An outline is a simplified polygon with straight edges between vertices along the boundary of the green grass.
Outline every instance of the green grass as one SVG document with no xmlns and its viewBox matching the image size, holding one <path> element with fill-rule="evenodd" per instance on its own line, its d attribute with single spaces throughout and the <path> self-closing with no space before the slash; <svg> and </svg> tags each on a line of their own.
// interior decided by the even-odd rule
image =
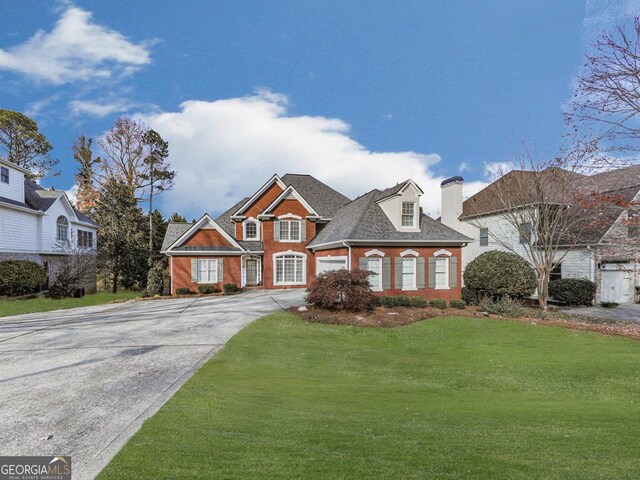
<svg viewBox="0 0 640 480">
<path fill-rule="evenodd" d="M 438 318 L 394 329 L 345 327 L 306 323 L 289 314 L 277 314 L 260 320 L 237 334 L 217 356 L 204 365 L 156 415 L 149 419 L 106 468 L 98 479 L 292 479 L 372 479 L 632 479 L 640 474 L 638 447 L 640 436 L 640 343 L 624 338 L 495 320 L 459 318 Z"/>
<path fill-rule="evenodd" d="M 140 296 L 140 292 L 122 291 L 115 294 L 104 292 L 93 294 L 80 298 L 71 298 L 57 299 L 41 298 L 22 300 L 0 300 L 0 317 L 14 315 L 39 312 L 43 312 L 60 309 L 65 309 L 77 307 L 91 306 L 103 304 L 114 301 L 129 300 Z"/>
</svg>

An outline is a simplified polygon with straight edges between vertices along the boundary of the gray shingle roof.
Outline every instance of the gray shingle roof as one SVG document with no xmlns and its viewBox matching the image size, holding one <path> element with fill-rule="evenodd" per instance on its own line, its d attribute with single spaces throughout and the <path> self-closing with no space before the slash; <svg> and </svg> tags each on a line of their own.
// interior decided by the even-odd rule
<svg viewBox="0 0 640 480">
<path fill-rule="evenodd" d="M 170 246 L 192 226 L 193 226 L 193 223 L 169 222 L 165 235 L 161 249 L 161 251 L 165 251 Z"/>
<path fill-rule="evenodd" d="M 391 189 L 381 191 L 376 189 L 362 196 L 338 210 L 332 221 L 310 242 L 309 247 L 338 242 L 344 240 L 396 240 L 401 241 L 405 240 L 431 242 L 467 242 L 472 240 L 426 215 L 421 215 L 420 226 L 420 232 L 398 232 L 376 201 L 389 196 Z"/>
<path fill-rule="evenodd" d="M 213 251 L 218 252 L 238 252 L 242 251 L 239 248 L 230 246 L 183 246 L 179 247 L 175 247 L 172 251 L 180 251 L 209 252 Z"/>
<path fill-rule="evenodd" d="M 320 216 L 327 218 L 332 218 L 336 211 L 341 207 L 350 202 L 349 198 L 338 192 L 310 175 L 294 174 L 285 174 L 280 179 L 288 186 L 293 186 Z"/>
</svg>

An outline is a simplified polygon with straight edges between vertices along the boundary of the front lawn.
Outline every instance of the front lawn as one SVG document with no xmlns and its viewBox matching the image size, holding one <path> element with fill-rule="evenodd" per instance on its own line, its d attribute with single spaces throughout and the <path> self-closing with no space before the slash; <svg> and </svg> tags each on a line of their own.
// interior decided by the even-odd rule
<svg viewBox="0 0 640 480">
<path fill-rule="evenodd" d="M 115 294 L 104 292 L 93 294 L 80 298 L 69 298 L 59 299 L 39 298 L 23 300 L 17 300 L 13 299 L 9 300 L 4 299 L 0 300 L 0 317 L 14 315 L 39 312 L 43 312 L 60 309 L 65 309 L 77 307 L 91 306 L 103 304 L 115 301 L 120 301 L 129 300 L 140 296 L 140 292 L 122 291 Z"/>
<path fill-rule="evenodd" d="M 269 316 L 242 330 L 220 353 L 199 370 L 167 404 L 145 424 L 101 474 L 99 479 L 184 479 L 327 478 L 574 479 L 636 479 L 640 468 L 638 451 L 640 407 L 640 343 L 630 339 L 497 320 L 450 317 L 432 319 L 397 328 L 376 329 L 307 323 L 287 313 Z"/>
</svg>

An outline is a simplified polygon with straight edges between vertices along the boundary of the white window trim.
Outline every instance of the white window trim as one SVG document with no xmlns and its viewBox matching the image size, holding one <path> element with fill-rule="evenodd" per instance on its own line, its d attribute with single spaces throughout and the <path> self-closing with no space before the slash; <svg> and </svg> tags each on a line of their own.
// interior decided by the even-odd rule
<svg viewBox="0 0 640 480">
<path fill-rule="evenodd" d="M 367 262 L 372 261 L 376 261 L 379 265 L 379 272 L 381 272 L 374 277 L 377 279 L 377 285 L 375 285 L 370 281 L 371 285 L 371 290 L 375 292 L 379 292 L 383 291 L 382 286 L 382 270 L 383 266 L 382 261 L 382 257 L 367 258 Z M 373 274 L 368 277 L 373 277 Z M 368 263 L 367 266 L 368 269 Z"/>
<path fill-rule="evenodd" d="M 434 252 L 433 256 L 437 257 L 440 256 L 445 255 L 451 258 L 452 254 L 450 251 L 443 249 L 442 249 L 435 252 Z"/>
<path fill-rule="evenodd" d="M 416 201 L 404 201 L 404 200 L 400 202 L 400 229 L 414 229 L 418 228 L 417 223 L 417 212 L 419 211 L 418 202 Z M 413 220 L 412 225 L 408 226 L 409 225 L 403 225 L 402 222 L 403 212 L 403 208 L 404 204 L 413 204 Z"/>
<path fill-rule="evenodd" d="M 291 217 L 282 217 L 284 219 L 278 224 L 279 234 L 279 242 L 284 243 L 298 243 L 302 242 L 301 237 L 302 239 L 302 228 L 306 228 L 306 226 L 302 221 L 301 217 L 295 216 L 288 214 Z M 281 233 L 282 232 L 281 227 L 283 221 L 286 222 L 297 222 L 299 226 L 298 234 L 298 238 L 299 239 L 295 240 L 288 239 L 283 241 Z M 291 235 L 291 228 L 289 224 L 289 238 Z M 280 219 L 281 217 L 278 217 Z"/>
<path fill-rule="evenodd" d="M 205 284 L 209 285 L 211 284 L 218 283 L 218 274 L 219 264 L 218 259 L 198 258 L 197 261 L 197 284 Z M 211 262 L 215 262 L 215 280 L 203 281 L 200 280 L 200 261 L 207 261 L 207 266 Z M 209 270 L 209 268 L 206 269 Z"/>
<path fill-rule="evenodd" d="M 306 285 L 307 271 L 307 255 L 303 253 L 289 250 L 285 252 L 277 252 L 272 255 L 273 271 L 273 284 L 278 286 L 301 285 Z M 290 255 L 296 256 L 302 258 L 302 282 L 277 282 L 277 257 L 291 256 Z M 283 271 L 284 273 L 284 266 Z"/>
<path fill-rule="evenodd" d="M 251 216 L 250 218 L 248 218 L 242 222 L 243 228 L 243 239 L 246 241 L 260 241 L 261 237 L 260 226 L 260 222 Z M 252 223 L 256 224 L 256 237 L 248 237 L 246 231 L 246 227 L 248 223 Z"/>
<path fill-rule="evenodd" d="M 413 280 L 411 285 L 404 285 L 404 269 L 403 267 L 402 280 L 402 291 L 413 291 L 417 290 L 417 261 L 416 257 L 411 258 L 403 258 L 402 261 L 403 262 L 406 260 L 412 260 L 413 264 Z"/>
<path fill-rule="evenodd" d="M 437 273 L 435 273 L 436 277 L 435 289 L 438 290 L 447 290 L 451 289 L 449 280 L 450 276 L 450 260 L 448 257 L 444 259 L 441 255 L 439 258 L 445 260 L 445 270 L 444 274 L 445 280 L 445 286 L 438 286 L 437 281 Z M 439 259 L 436 259 L 436 263 L 437 261 Z"/>
<path fill-rule="evenodd" d="M 375 249 L 374 249 L 366 252 L 364 253 L 365 257 L 368 257 L 373 255 L 377 255 L 381 257 L 385 257 L 385 253 L 379 250 Z"/>
<path fill-rule="evenodd" d="M 403 257 L 411 255 L 412 256 L 418 257 L 419 255 L 420 254 L 416 251 L 411 249 L 408 249 L 400 253 L 400 256 Z"/>
<path fill-rule="evenodd" d="M 302 217 L 291 213 L 286 213 L 288 214 L 284 214 L 277 217 L 279 220 L 282 219 L 293 219 L 302 220 Z"/>
<path fill-rule="evenodd" d="M 11 177 L 11 170 L 7 167 L 2 166 L 1 168 L 5 170 L 6 170 L 7 174 L 7 180 L 6 182 L 2 181 L 2 183 L 7 183 L 5 184 L 10 185 Z"/>
</svg>

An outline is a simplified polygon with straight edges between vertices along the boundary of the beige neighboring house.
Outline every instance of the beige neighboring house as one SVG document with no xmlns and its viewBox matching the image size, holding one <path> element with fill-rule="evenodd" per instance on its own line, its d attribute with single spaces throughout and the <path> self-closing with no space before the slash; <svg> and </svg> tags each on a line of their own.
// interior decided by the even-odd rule
<svg viewBox="0 0 640 480">
<path fill-rule="evenodd" d="M 563 278 L 583 278 L 595 282 L 597 286 L 596 302 L 609 301 L 620 303 L 635 302 L 639 300 L 640 280 L 640 226 L 628 222 L 638 214 L 633 208 L 627 209 L 611 206 L 600 212 L 597 224 L 580 232 L 580 240 L 558 251 L 559 256 L 565 255 L 553 271 L 552 279 Z M 506 220 L 499 210 L 499 204 L 492 193 L 492 184 L 465 201 L 462 190 L 464 181 L 462 177 L 453 177 L 441 183 L 442 207 L 441 222 L 473 239 L 462 251 L 462 269 L 478 256 L 487 251 L 493 250 L 514 251 L 527 260 L 526 250 L 522 245 L 521 230 L 531 229 L 535 239 L 535 230 L 529 225 L 521 225 L 518 230 Z M 593 175 L 579 175 L 578 182 L 587 189 L 601 193 L 620 196 L 629 202 L 640 202 L 640 165 Z M 516 175 L 529 175 L 534 173 L 516 170 L 504 175 L 504 179 Z"/>
<path fill-rule="evenodd" d="M 47 283 L 43 286 L 44 290 L 55 281 L 61 260 L 66 256 L 80 254 L 87 255 L 94 272 L 96 260 L 96 246 L 98 225 L 91 219 L 74 208 L 64 192 L 45 190 L 34 182 L 25 178 L 27 171 L 16 165 L 0 158 L 0 261 L 14 259 L 31 260 L 43 266 L 47 272 L 48 278 Z M 87 294 L 96 291 L 96 275 L 89 275 L 84 288 Z"/>
</svg>

